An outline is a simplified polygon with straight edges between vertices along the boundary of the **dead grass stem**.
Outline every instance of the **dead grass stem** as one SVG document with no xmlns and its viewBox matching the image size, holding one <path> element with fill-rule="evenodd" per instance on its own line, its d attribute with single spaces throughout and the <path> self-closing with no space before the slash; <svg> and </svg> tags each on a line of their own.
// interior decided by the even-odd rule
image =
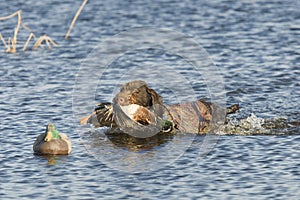
<svg viewBox="0 0 300 200">
<path fill-rule="evenodd" d="M 65 36 L 65 39 L 69 39 L 68 38 L 73 27 L 76 21 L 82 10 L 88 1 L 89 0 L 83 0 L 83 1 L 80 7 L 73 18 L 73 19 L 67 32 Z"/>
<path fill-rule="evenodd" d="M 6 46 L 3 42 L 4 39 L 1 34 L 2 40 L 1 38 L 2 42 L 6 48 L 6 52 L 9 53 L 15 53 L 16 51 L 17 37 L 21 24 L 22 19 L 21 16 L 21 9 L 10 15 L 2 17 L 0 17 L 0 21 L 9 19 L 14 17 L 17 16 L 18 18 L 17 24 L 15 28 L 14 27 L 14 32 L 13 39 L 9 39 L 7 43 L 7 45 Z"/>
<path fill-rule="evenodd" d="M 56 42 L 54 41 L 48 36 L 46 34 L 38 38 L 25 23 L 22 22 L 21 10 L 19 10 L 7 16 L 1 17 L 0 16 L 0 21 L 5 20 L 7 20 L 17 16 L 17 24 L 14 29 L 13 37 L 8 37 L 8 38 L 7 42 L 1 33 L 0 34 L 0 39 L 3 44 L 5 48 L 7 53 L 16 53 L 17 51 L 17 37 L 20 30 L 20 28 L 22 28 L 28 31 L 30 31 L 30 33 L 22 49 L 22 51 L 26 51 L 28 48 L 29 44 L 32 39 L 36 40 L 35 41 L 32 47 L 32 50 L 36 50 L 39 46 L 43 48 L 43 44 L 47 44 L 45 45 L 50 49 L 52 49 L 52 46 L 56 47 L 58 46 Z M 78 17 L 86 4 L 87 4 L 88 0 L 83 0 L 83 1 L 73 18 L 69 28 L 65 36 L 65 39 L 68 39 Z"/>
<path fill-rule="evenodd" d="M 32 48 L 34 50 L 38 48 L 39 47 L 43 47 L 43 42 L 45 42 L 48 48 L 51 49 L 52 49 L 51 45 L 55 46 L 55 47 L 59 46 L 49 37 L 50 36 L 44 35 L 40 37 L 39 37 L 35 43 Z"/>
<path fill-rule="evenodd" d="M 7 41 L 7 43 L 5 40 L 2 34 L 0 32 L 0 38 L 6 49 L 6 52 L 9 53 L 16 53 L 17 49 L 17 37 L 21 26 L 26 30 L 31 31 L 29 27 L 26 24 L 22 23 L 21 10 L 18 10 L 18 11 L 14 13 L 7 16 L 1 17 L 0 16 L 0 21 L 2 20 L 6 20 L 14 17 L 17 16 L 18 18 L 17 24 L 14 30 L 13 38 L 9 37 Z M 34 38 L 34 40 L 36 40 L 32 48 L 34 50 L 38 48 L 39 47 L 43 47 L 43 42 L 45 42 L 48 48 L 51 49 L 52 49 L 52 45 L 53 46 L 57 47 L 58 46 L 49 36 L 45 35 L 41 36 L 38 38 L 36 36 L 33 32 L 31 32 L 28 37 L 22 49 L 23 51 L 27 50 L 28 45 L 32 38 Z"/>
</svg>

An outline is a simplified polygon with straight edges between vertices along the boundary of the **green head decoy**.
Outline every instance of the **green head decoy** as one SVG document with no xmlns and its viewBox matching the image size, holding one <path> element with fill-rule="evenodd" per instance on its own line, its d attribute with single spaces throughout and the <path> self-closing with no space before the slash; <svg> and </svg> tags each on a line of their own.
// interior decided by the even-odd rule
<svg viewBox="0 0 300 200">
<path fill-rule="evenodd" d="M 46 155 L 65 155 L 70 154 L 72 147 L 71 148 L 71 143 L 67 136 L 68 135 L 62 134 L 64 133 L 59 133 L 54 124 L 47 124 L 45 133 L 39 135 L 33 145 L 33 149 L 35 154 Z"/>
</svg>

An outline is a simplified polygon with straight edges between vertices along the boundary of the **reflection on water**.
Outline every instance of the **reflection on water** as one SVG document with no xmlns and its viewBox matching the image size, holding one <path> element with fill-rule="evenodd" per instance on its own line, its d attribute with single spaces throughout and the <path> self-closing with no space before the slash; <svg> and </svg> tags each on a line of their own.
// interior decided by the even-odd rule
<svg viewBox="0 0 300 200">
<path fill-rule="evenodd" d="M 48 165 L 59 165 L 64 163 L 65 156 L 66 157 L 69 155 L 35 155 L 36 157 L 43 158 L 41 159 L 46 161 Z"/>
<path fill-rule="evenodd" d="M 106 130 L 106 128 L 98 128 L 96 129 L 92 129 L 82 134 L 82 138 L 87 140 L 86 143 L 87 143 L 89 147 L 96 148 L 101 148 L 103 145 L 102 141 L 103 142 L 107 142 L 116 147 L 117 148 L 124 148 L 130 151 L 135 152 L 146 150 L 150 149 L 154 147 L 157 147 L 171 140 L 174 136 L 174 134 L 170 133 L 158 133 L 155 135 L 151 137 L 145 138 L 139 138 L 135 137 L 123 132 L 118 129 L 112 130 Z"/>
<path fill-rule="evenodd" d="M 173 134 L 163 133 L 159 133 L 151 137 L 147 138 L 137 138 L 122 132 L 118 131 L 109 131 L 105 133 L 107 137 L 115 146 L 129 149 L 130 151 L 134 151 L 134 152 L 142 150 L 146 150 L 154 147 L 159 146 L 167 142 L 172 139 Z"/>
<path fill-rule="evenodd" d="M 105 128 L 95 128 L 87 126 L 77 130 L 82 131 L 80 134 L 85 147 L 90 154 L 100 161 L 106 164 L 110 167 L 118 170 L 133 173 L 154 171 L 165 167 L 179 158 L 192 145 L 195 135 L 191 134 L 187 135 L 183 134 L 159 133 L 149 138 L 137 138 L 127 134 L 118 130 L 112 130 Z M 203 140 L 197 142 L 200 144 Z"/>
</svg>

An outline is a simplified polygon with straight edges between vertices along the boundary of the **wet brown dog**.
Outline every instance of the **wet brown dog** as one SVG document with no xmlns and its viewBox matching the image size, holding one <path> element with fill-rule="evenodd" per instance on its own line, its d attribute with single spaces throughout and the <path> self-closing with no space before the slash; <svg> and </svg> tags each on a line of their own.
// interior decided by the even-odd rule
<svg viewBox="0 0 300 200">
<path fill-rule="evenodd" d="M 143 125 L 148 125 L 152 119 L 153 115 L 166 120 L 172 123 L 172 129 L 176 131 L 192 133 L 198 133 L 202 134 L 207 132 L 211 128 L 211 124 L 213 120 L 213 116 L 224 115 L 233 113 L 239 110 L 239 106 L 236 104 L 226 109 L 223 109 L 214 104 L 202 100 L 198 100 L 195 102 L 184 102 L 179 104 L 165 105 L 164 106 L 162 97 L 154 90 L 148 87 L 144 81 L 133 81 L 123 85 L 120 90 L 113 100 L 113 103 L 118 105 L 124 108 L 129 106 L 129 108 L 136 108 L 136 110 L 131 111 L 132 115 L 131 119 L 134 120 Z M 117 127 L 117 126 L 113 112 L 113 104 L 108 102 L 106 103 L 100 103 L 90 115 L 82 118 L 79 123 L 83 124 L 87 123 L 92 124 L 97 127 L 107 126 L 110 127 Z"/>
</svg>

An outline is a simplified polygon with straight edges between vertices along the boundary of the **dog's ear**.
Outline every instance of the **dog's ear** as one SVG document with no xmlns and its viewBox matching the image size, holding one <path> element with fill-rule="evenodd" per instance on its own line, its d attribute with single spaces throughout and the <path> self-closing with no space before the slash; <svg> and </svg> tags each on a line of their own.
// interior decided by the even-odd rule
<svg viewBox="0 0 300 200">
<path fill-rule="evenodd" d="M 157 104 L 162 105 L 163 103 L 162 97 L 157 93 L 156 92 L 156 91 L 147 87 L 146 89 L 147 89 L 148 94 L 150 94 L 151 98 L 151 100 L 152 106 Z"/>
<path fill-rule="evenodd" d="M 142 86 L 134 90 L 130 97 L 130 102 L 133 103 L 149 108 L 153 107 L 155 111 L 156 110 L 159 105 L 163 105 L 163 101 L 161 96 L 154 90 L 150 88 L 146 85 L 142 85 Z"/>
<path fill-rule="evenodd" d="M 165 111 L 165 106 L 163 104 L 163 99 L 155 90 L 148 88 L 147 89 L 148 94 L 151 96 L 151 104 L 153 105 L 151 105 L 153 109 L 156 114 L 157 115 L 161 117 L 162 117 Z"/>
<path fill-rule="evenodd" d="M 130 95 L 129 99 L 131 104 L 137 104 L 146 107 L 151 107 L 152 105 L 152 99 L 150 94 L 149 94 L 147 85 L 142 85 L 135 89 L 134 90 Z"/>
</svg>

